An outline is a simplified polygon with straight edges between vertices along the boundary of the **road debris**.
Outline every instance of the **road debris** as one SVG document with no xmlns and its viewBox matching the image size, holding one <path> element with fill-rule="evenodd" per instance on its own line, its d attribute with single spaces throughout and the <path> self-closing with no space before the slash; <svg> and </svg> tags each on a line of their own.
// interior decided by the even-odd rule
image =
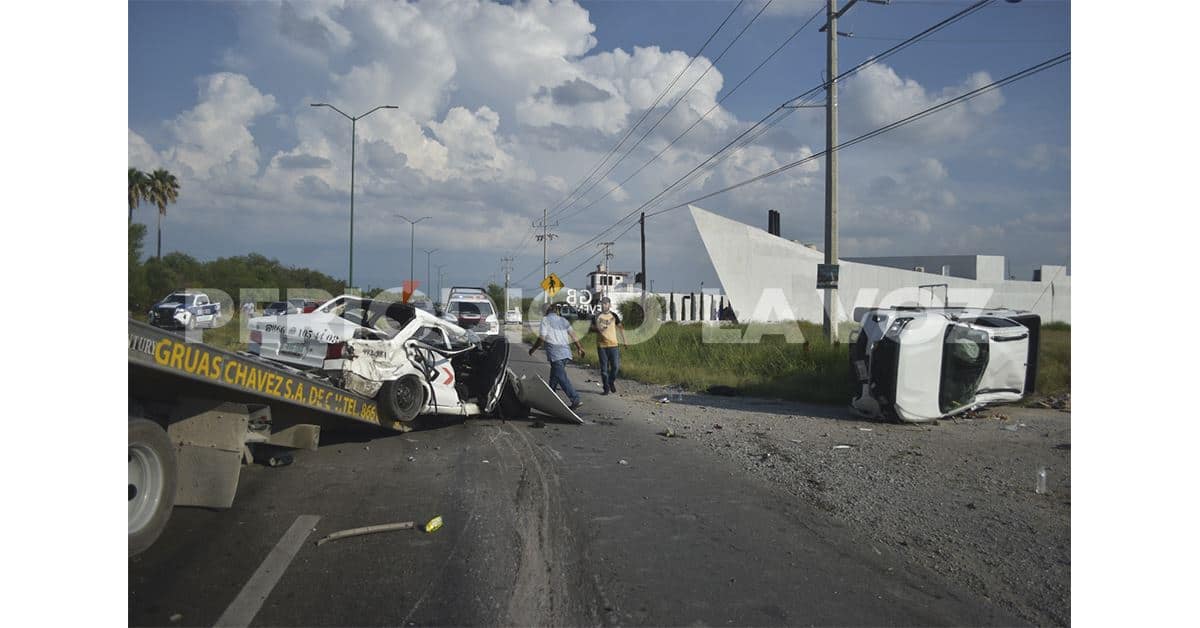
<svg viewBox="0 0 1200 628">
<path fill-rule="evenodd" d="M 667 427 L 664 431 L 658 432 L 657 435 L 663 436 L 667 438 L 674 438 L 678 436 L 671 427 Z"/>
<path fill-rule="evenodd" d="M 424 529 L 426 533 L 431 533 L 436 531 L 442 527 L 443 523 L 443 518 L 439 515 L 429 520 L 425 525 Z"/>
<path fill-rule="evenodd" d="M 860 431 L 867 432 L 872 432 L 873 428 L 860 427 L 856 428 Z"/>
<path fill-rule="evenodd" d="M 852 445 L 844 444 L 833 445 L 832 449 L 837 450 L 847 449 L 851 449 L 853 447 Z"/>
<path fill-rule="evenodd" d="M 658 402 L 662 404 L 666 404 L 670 403 L 670 400 L 665 396 L 658 400 Z"/>
<path fill-rule="evenodd" d="M 284 452 L 282 453 L 278 453 L 273 455 L 268 458 L 268 465 L 272 467 L 277 467 L 289 465 L 293 462 L 293 456 L 289 453 Z"/>
<path fill-rule="evenodd" d="M 622 459 L 618 461 L 620 465 L 628 465 L 628 461 L 624 459 Z"/>
<path fill-rule="evenodd" d="M 1070 412 L 1071 408 L 1070 399 L 1070 393 L 1068 392 L 1056 395 L 1052 395 L 1037 401 L 1034 405 L 1038 407 L 1049 409 L 1054 409 L 1066 412 Z"/>
<path fill-rule="evenodd" d="M 331 534 L 317 541 L 315 545 L 319 546 L 330 541 L 357 536 L 397 530 L 411 529 L 415 526 L 413 521 L 406 521 L 397 523 L 381 524 L 350 529 L 339 531 Z"/>
<path fill-rule="evenodd" d="M 177 613 L 170 616 L 169 621 L 172 623 L 177 623 L 181 621 L 183 616 L 181 614 Z"/>
</svg>

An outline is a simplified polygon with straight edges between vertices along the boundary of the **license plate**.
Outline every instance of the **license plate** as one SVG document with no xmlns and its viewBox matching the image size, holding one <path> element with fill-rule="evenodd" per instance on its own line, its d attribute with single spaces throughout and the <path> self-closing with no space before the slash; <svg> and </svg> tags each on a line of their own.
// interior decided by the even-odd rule
<svg viewBox="0 0 1200 628">
<path fill-rule="evenodd" d="M 280 349 L 280 353 L 282 353 L 299 356 L 305 355 L 305 347 L 304 343 L 283 343 Z"/>
</svg>

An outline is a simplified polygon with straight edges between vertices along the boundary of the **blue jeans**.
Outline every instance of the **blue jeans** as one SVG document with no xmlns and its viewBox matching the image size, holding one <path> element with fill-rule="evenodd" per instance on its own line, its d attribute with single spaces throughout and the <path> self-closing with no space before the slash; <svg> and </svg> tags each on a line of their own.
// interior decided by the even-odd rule
<svg viewBox="0 0 1200 628">
<path fill-rule="evenodd" d="M 552 391 L 560 385 L 572 403 L 573 404 L 579 401 L 579 396 L 569 380 L 566 373 L 565 366 L 568 360 L 564 359 L 550 362 L 551 370 L 550 379 L 548 383 Z"/>
<path fill-rule="evenodd" d="M 602 384 L 605 391 L 613 390 L 620 366 L 620 358 L 619 347 L 599 347 L 598 351 Z"/>
</svg>

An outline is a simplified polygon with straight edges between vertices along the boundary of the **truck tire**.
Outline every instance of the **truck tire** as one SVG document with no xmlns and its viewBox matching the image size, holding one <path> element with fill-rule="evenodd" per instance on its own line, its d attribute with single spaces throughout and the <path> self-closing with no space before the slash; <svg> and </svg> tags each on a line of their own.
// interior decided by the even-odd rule
<svg viewBox="0 0 1200 628">
<path fill-rule="evenodd" d="M 174 504 L 177 481 L 177 470 L 174 449 L 164 429 L 154 421 L 131 417 L 129 423 L 128 455 L 129 459 L 129 500 L 128 504 L 129 524 L 129 555 L 133 556 L 146 550 L 155 542 L 165 527 Z"/>
<path fill-rule="evenodd" d="M 381 410 L 385 417 L 394 421 L 409 422 L 417 417 L 425 402 L 425 390 L 420 378 L 411 374 L 384 383 L 378 395 L 378 400 Z"/>
</svg>

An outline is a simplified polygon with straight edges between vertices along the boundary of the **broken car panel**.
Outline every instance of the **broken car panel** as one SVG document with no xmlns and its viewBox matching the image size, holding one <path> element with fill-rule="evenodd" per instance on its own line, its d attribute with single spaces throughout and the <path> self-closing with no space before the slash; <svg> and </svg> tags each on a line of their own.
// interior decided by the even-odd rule
<svg viewBox="0 0 1200 628">
<path fill-rule="evenodd" d="M 382 413 L 393 420 L 409 421 L 422 414 L 469 416 L 496 414 L 509 418 L 526 417 L 531 406 L 558 417 L 560 409 L 542 395 L 533 395 L 532 403 L 524 393 L 537 389 L 519 382 L 508 367 L 508 341 L 502 336 L 482 337 L 407 303 L 376 301 L 345 294 L 330 301 L 311 313 L 256 318 L 249 321 L 251 353 L 323 376 L 336 385 L 351 392 L 376 399 Z"/>
</svg>

